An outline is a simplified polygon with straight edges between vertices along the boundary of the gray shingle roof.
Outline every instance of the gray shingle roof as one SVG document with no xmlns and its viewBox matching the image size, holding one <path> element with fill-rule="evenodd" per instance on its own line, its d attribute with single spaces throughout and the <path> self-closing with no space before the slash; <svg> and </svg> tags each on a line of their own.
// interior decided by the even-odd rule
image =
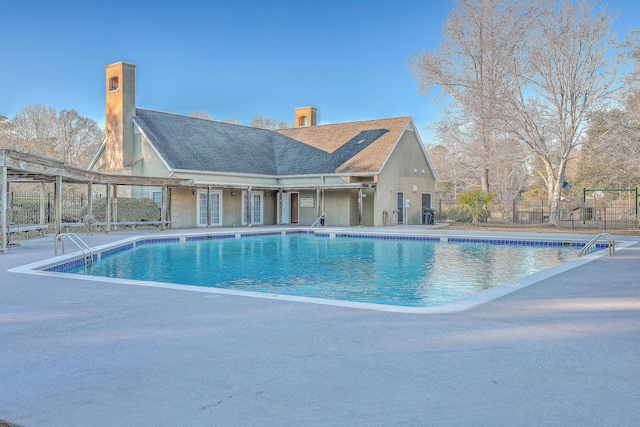
<svg viewBox="0 0 640 427">
<path fill-rule="evenodd" d="M 273 131 L 228 123 L 142 109 L 136 109 L 135 121 L 171 169 L 274 176 L 332 174 L 376 141 L 387 139 L 391 130 L 378 126 L 383 121 L 369 121 L 373 126 L 356 126 L 353 135 L 340 131 L 340 141 L 327 141 L 326 148 L 316 141 L 312 144 L 298 140 L 296 132 Z M 325 129 L 319 134 L 326 134 L 326 130 L 332 126 L 342 127 L 346 124 L 317 126 Z M 310 128 L 306 128 L 309 133 L 314 131 Z"/>
</svg>

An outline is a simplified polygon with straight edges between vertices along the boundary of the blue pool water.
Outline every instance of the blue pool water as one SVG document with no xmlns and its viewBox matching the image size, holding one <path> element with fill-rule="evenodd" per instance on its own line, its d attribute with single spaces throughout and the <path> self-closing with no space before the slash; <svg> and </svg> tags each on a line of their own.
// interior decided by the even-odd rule
<svg viewBox="0 0 640 427">
<path fill-rule="evenodd" d="M 324 238 L 301 234 L 275 235 L 224 239 L 140 244 L 129 250 L 117 251 L 96 261 L 93 266 L 85 269 L 83 265 L 66 267 L 60 271 L 116 278 L 163 282 L 257 292 L 416 307 L 436 306 L 465 297 L 505 282 L 543 270 L 578 257 L 579 248 L 568 246 L 544 246 L 508 245 L 473 243 L 447 243 L 419 241 L 354 238 Z"/>
</svg>

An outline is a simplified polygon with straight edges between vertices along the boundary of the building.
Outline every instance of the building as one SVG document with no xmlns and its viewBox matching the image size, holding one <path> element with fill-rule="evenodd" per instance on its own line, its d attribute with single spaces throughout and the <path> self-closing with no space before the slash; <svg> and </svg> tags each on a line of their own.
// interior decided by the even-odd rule
<svg viewBox="0 0 640 427">
<path fill-rule="evenodd" d="M 137 108 L 135 96 L 135 65 L 121 62 L 106 66 L 106 139 L 94 157 L 89 169 L 105 173 L 147 177 L 184 179 L 194 184 L 186 188 L 131 187 L 130 197 L 151 197 L 160 205 L 163 199 L 168 207 L 168 218 L 174 228 L 196 227 L 287 224 L 312 225 L 323 215 L 321 223 L 330 226 L 380 226 L 394 224 L 420 224 L 422 219 L 422 208 L 431 207 L 436 176 L 412 118 L 402 117 L 324 125 L 317 125 L 317 111 L 315 107 L 295 108 L 294 128 L 275 131 Z"/>
</svg>

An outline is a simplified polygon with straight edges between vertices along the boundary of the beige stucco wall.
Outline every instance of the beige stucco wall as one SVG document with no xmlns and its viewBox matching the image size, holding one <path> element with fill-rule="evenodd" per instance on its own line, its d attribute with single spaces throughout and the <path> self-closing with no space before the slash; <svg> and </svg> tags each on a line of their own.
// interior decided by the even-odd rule
<svg viewBox="0 0 640 427">
<path fill-rule="evenodd" d="M 170 219 L 172 223 L 172 228 L 189 228 L 196 227 L 197 223 L 196 208 L 197 210 L 197 199 L 191 189 L 173 188 L 170 197 L 171 201 L 170 210 L 171 215 Z"/>
<path fill-rule="evenodd" d="M 402 137 L 379 175 L 375 198 L 374 221 L 374 226 L 383 226 L 383 211 L 388 213 L 389 219 L 393 216 L 392 212 L 397 209 L 397 193 L 400 191 L 404 192 L 404 198 L 410 200 L 410 206 L 407 212 L 406 224 L 412 225 L 420 224 L 422 220 L 421 193 L 434 193 L 434 178 L 430 171 L 424 154 L 414 133 L 407 130 Z M 412 191 L 415 185 L 416 191 Z"/>
</svg>

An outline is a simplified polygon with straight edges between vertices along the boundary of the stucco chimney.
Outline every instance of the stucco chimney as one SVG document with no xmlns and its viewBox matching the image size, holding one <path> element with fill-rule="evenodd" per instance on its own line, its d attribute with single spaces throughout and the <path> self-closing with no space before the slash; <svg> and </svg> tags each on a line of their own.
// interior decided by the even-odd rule
<svg viewBox="0 0 640 427">
<path fill-rule="evenodd" d="M 307 107 L 294 108 L 294 127 L 298 127 L 313 126 L 317 125 L 317 107 Z"/>
<path fill-rule="evenodd" d="M 110 171 L 122 170 L 126 164 L 132 161 L 134 147 L 133 140 L 133 124 L 132 119 L 135 115 L 136 104 L 135 99 L 135 65 L 122 62 L 105 65 L 106 75 L 106 120 L 105 127 L 106 135 L 105 152 L 106 168 Z"/>
</svg>

